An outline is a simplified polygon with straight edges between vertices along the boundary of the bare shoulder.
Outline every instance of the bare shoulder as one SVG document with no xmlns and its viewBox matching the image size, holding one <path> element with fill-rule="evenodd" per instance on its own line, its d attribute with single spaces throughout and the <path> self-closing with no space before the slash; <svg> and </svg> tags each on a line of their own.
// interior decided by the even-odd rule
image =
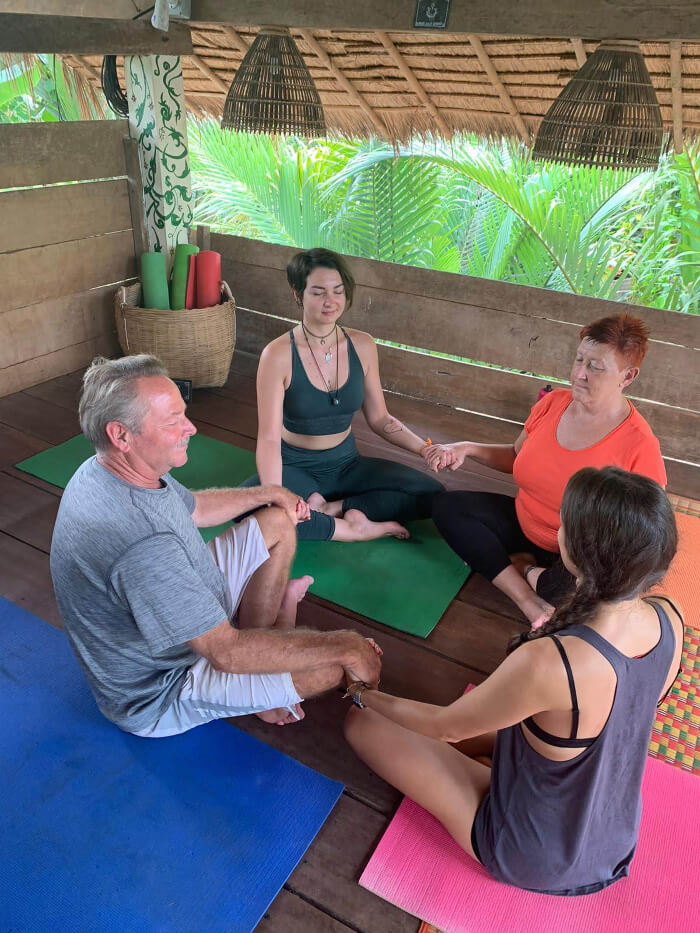
<svg viewBox="0 0 700 933">
<path fill-rule="evenodd" d="M 647 597 L 647 601 L 659 605 L 666 613 L 673 627 L 677 641 L 682 644 L 684 631 L 684 618 L 682 610 L 671 598 L 663 594 L 655 593 L 651 596 Z"/>
<path fill-rule="evenodd" d="M 376 352 L 376 345 L 372 336 L 368 333 L 352 328 L 344 328 L 345 332 L 352 342 L 358 354 L 364 363 L 369 361 Z"/>
<path fill-rule="evenodd" d="M 521 673 L 526 679 L 535 680 L 541 679 L 545 681 L 550 678 L 558 663 L 561 664 L 557 650 L 551 638 L 545 637 L 538 637 L 525 642 L 509 654 L 503 663 L 507 665 L 509 674 L 517 677 Z"/>
<path fill-rule="evenodd" d="M 260 364 L 269 367 L 276 367 L 282 365 L 288 364 L 290 355 L 290 341 L 289 332 L 285 333 L 276 338 L 266 345 L 263 349 L 260 356 Z"/>
</svg>

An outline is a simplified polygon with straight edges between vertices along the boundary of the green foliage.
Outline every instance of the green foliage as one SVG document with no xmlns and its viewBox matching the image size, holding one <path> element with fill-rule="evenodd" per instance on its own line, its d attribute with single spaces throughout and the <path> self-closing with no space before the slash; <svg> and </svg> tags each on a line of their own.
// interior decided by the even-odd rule
<svg viewBox="0 0 700 933">
<path fill-rule="evenodd" d="M 102 98 L 87 81 L 58 57 L 54 55 L 21 55 L 0 54 L 0 122 L 50 122 L 108 118 L 112 115 Z"/>
<path fill-rule="evenodd" d="M 666 155 L 657 171 L 640 173 L 532 162 L 525 147 L 514 143 L 478 141 L 475 137 L 457 137 L 449 142 L 429 138 L 398 149 L 380 141 L 275 139 L 224 132 L 213 122 L 198 123 L 190 138 L 194 177 L 199 190 L 196 218 L 227 232 L 305 248 L 320 245 L 354 255 L 700 314 L 700 143 L 689 144 L 681 155 Z"/>
</svg>

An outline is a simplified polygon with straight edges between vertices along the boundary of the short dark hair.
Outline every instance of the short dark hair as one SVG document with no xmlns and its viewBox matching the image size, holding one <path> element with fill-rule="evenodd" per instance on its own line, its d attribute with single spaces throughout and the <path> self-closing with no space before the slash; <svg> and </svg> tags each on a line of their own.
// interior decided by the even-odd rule
<svg viewBox="0 0 700 933">
<path fill-rule="evenodd" d="M 580 333 L 580 338 L 589 340 L 596 343 L 610 346 L 616 353 L 628 366 L 639 367 L 647 351 L 649 332 L 647 325 L 640 319 L 628 314 L 619 314 L 597 320 L 583 327 Z"/>
<path fill-rule="evenodd" d="M 292 257 L 287 266 L 287 279 L 290 286 L 297 295 L 302 295 L 306 287 L 308 276 L 315 268 L 324 268 L 336 270 L 340 275 L 344 287 L 346 299 L 346 310 L 352 305 L 355 287 L 355 281 L 345 258 L 339 254 L 324 248 L 315 248 L 297 253 Z"/>
</svg>

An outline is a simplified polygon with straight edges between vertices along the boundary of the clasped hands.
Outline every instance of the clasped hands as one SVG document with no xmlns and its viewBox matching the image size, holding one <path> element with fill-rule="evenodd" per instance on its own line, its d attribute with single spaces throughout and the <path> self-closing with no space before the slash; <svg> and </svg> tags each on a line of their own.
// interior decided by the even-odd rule
<svg viewBox="0 0 700 933">
<path fill-rule="evenodd" d="M 429 468 L 435 472 L 445 469 L 449 469 L 453 471 L 459 468 L 465 459 L 466 454 L 463 442 L 457 442 L 452 444 L 432 444 L 426 448 L 422 454 Z"/>
<path fill-rule="evenodd" d="M 363 682 L 373 689 L 377 689 L 379 685 L 379 677 L 381 666 L 381 659 L 383 651 L 372 637 L 365 638 L 352 632 L 353 637 L 357 637 L 358 652 L 354 660 L 343 665 L 346 684 L 346 688 L 354 683 Z"/>
</svg>

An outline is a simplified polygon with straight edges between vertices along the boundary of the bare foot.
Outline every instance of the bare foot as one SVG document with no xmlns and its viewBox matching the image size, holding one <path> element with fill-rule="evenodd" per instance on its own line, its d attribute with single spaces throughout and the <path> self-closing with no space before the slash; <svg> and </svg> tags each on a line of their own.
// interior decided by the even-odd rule
<svg viewBox="0 0 700 933">
<path fill-rule="evenodd" d="M 310 508 L 336 518 L 342 515 L 343 500 L 336 500 L 329 503 L 319 492 L 314 492 L 308 497 L 306 501 Z"/>
<path fill-rule="evenodd" d="M 406 528 L 397 522 L 392 521 L 382 522 L 371 522 L 364 513 L 356 509 L 346 511 L 343 517 L 353 536 L 347 539 L 357 541 L 374 539 L 387 536 L 393 536 L 399 539 L 407 539 L 411 536 Z"/>
<path fill-rule="evenodd" d="M 302 601 L 306 594 L 309 588 L 314 583 L 314 578 L 308 574 L 301 577 L 289 580 L 285 588 L 275 626 L 277 628 L 293 628 L 295 624 L 298 603 Z"/>
<path fill-rule="evenodd" d="M 259 718 L 265 722 L 282 726 L 300 721 L 306 716 L 300 704 L 295 704 L 293 707 L 297 715 L 292 714 L 288 708 L 277 708 L 261 712 L 255 714 Z"/>
<path fill-rule="evenodd" d="M 546 623 L 550 619 L 556 609 L 540 597 L 533 593 L 533 598 L 520 606 L 531 625 L 531 630 L 536 630 Z"/>
</svg>

